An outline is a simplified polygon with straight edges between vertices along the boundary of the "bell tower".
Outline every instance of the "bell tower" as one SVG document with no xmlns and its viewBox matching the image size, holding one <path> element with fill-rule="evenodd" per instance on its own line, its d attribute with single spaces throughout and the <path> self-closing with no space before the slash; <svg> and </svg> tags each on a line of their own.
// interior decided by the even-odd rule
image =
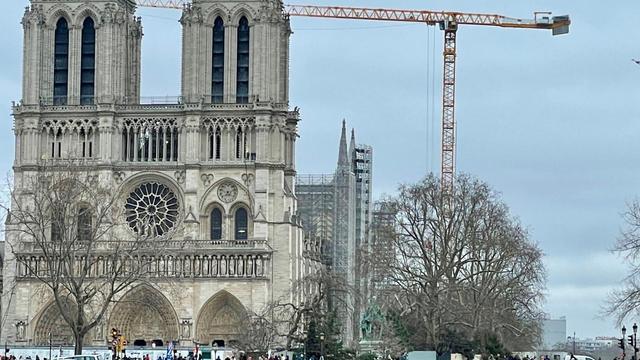
<svg viewBox="0 0 640 360">
<path fill-rule="evenodd" d="M 129 103 L 138 101 L 140 89 L 140 49 L 142 33 L 142 26 L 139 18 L 134 17 L 135 5 L 134 0 L 116 0 L 112 1 L 96 0 L 31 0 L 31 6 L 26 8 L 22 21 L 24 31 L 23 90 L 22 102 L 26 105 L 68 105 L 104 103 Z"/>
<path fill-rule="evenodd" d="M 209 0 L 195 0 L 192 5 L 186 8 L 180 21 L 183 27 L 183 48 L 182 93 L 184 99 L 189 102 L 222 103 L 234 103 L 269 102 L 288 104 L 289 39 L 291 32 L 289 20 L 283 11 L 283 6 L 280 0 L 227 1 Z"/>
<path fill-rule="evenodd" d="M 178 101 L 160 104 L 140 97 L 140 52 L 142 28 L 134 0 L 32 0 L 21 21 L 24 28 L 23 98 L 13 106 L 15 145 L 14 175 L 16 188 L 44 171 L 57 171 L 62 164 L 86 171 L 115 195 L 123 215 L 114 222 L 113 233 L 124 239 L 153 235 L 158 238 L 171 234 L 171 239 L 152 251 L 161 250 L 157 255 L 138 258 L 153 264 L 153 275 L 145 277 L 148 287 L 128 290 L 112 300 L 124 304 L 131 298 L 145 298 L 161 305 L 162 317 L 144 304 L 110 308 L 86 340 L 94 346 L 105 346 L 109 328 L 123 326 L 134 343 L 179 340 L 181 346 L 222 341 L 232 348 L 242 336 L 240 323 L 247 311 L 260 312 L 269 302 L 282 299 L 291 304 L 303 300 L 305 293 L 296 284 L 319 265 L 319 257 L 308 257 L 295 197 L 295 152 L 300 114 L 297 108 L 289 109 L 288 82 L 290 25 L 280 0 L 195 0 L 183 10 L 182 70 L 182 90 Z M 41 251 L 25 245 L 34 239 L 13 234 L 6 236 L 2 295 L 3 319 L 0 340 L 10 344 L 46 345 L 48 332 L 57 332 L 64 320 L 57 305 L 35 296 L 40 282 L 19 263 L 41 258 Z M 133 318 L 146 313 L 144 327 Z M 95 252 L 87 255 L 98 260 L 104 253 Z M 178 283 L 180 291 L 166 291 Z M 43 236 L 53 238 L 53 231 Z"/>
</svg>

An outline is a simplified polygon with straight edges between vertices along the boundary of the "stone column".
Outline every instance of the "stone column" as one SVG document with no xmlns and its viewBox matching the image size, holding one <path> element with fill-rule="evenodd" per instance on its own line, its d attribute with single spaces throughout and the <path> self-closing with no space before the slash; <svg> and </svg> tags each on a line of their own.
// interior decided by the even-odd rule
<svg viewBox="0 0 640 360">
<path fill-rule="evenodd" d="M 34 71 L 39 71 L 40 76 L 38 85 L 34 85 L 40 89 L 36 101 L 38 101 L 42 98 L 52 100 L 53 96 L 54 60 L 54 39 L 55 25 L 51 26 L 43 23 L 42 36 L 42 42 L 40 45 L 42 48 L 40 55 L 40 68 Z"/>
<path fill-rule="evenodd" d="M 143 33 L 142 30 L 142 24 L 140 18 L 133 20 L 131 20 L 129 25 L 130 29 L 127 41 L 130 45 L 129 61 L 127 65 L 130 76 L 128 87 L 126 91 L 126 95 L 131 102 L 138 103 L 140 99 L 141 66 L 141 41 Z"/>
<path fill-rule="evenodd" d="M 203 43 L 207 40 L 201 8 L 196 5 L 192 5 L 184 10 L 180 21 L 183 27 L 182 64 L 182 95 L 184 101 L 189 103 L 200 102 L 200 98 L 204 95 L 205 72 L 204 67 L 207 62 L 206 45 Z"/>
<path fill-rule="evenodd" d="M 198 116 L 189 115 L 186 119 L 184 131 L 183 135 L 184 147 L 184 151 L 182 155 L 181 159 L 187 163 L 197 163 L 199 159 L 198 155 L 199 155 L 200 146 L 199 141 L 199 120 Z"/>
<path fill-rule="evenodd" d="M 237 38 L 238 24 L 225 24 L 225 60 L 224 97 L 224 103 L 236 103 L 236 89 L 237 67 Z"/>
<path fill-rule="evenodd" d="M 80 75 L 82 27 L 78 25 L 74 24 L 69 26 L 69 46 L 68 51 L 69 55 L 68 74 L 68 105 L 78 105 L 80 102 Z"/>
<path fill-rule="evenodd" d="M 23 102 L 28 105 L 37 104 L 39 100 L 41 86 L 40 81 L 43 71 L 41 62 L 42 58 L 42 52 L 47 47 L 43 37 L 45 25 L 44 17 L 40 8 L 34 7 L 25 11 L 22 23 L 24 32 L 23 73 Z"/>
<path fill-rule="evenodd" d="M 113 135 L 116 129 L 113 115 L 107 115 L 103 116 L 100 116 L 99 123 L 99 132 L 97 148 L 98 154 L 93 157 L 99 157 L 102 161 L 110 163 L 119 160 L 120 153 L 116 152 L 113 152 Z M 116 148 L 122 149 L 123 143 L 119 146 L 116 146 Z"/>
<path fill-rule="evenodd" d="M 95 76 L 96 84 L 95 92 L 98 102 L 104 103 L 112 102 L 110 96 L 112 93 L 113 53 L 112 55 L 113 41 L 113 25 L 111 17 L 103 15 L 102 19 L 102 23 L 100 27 L 96 29 L 96 72 Z"/>
</svg>

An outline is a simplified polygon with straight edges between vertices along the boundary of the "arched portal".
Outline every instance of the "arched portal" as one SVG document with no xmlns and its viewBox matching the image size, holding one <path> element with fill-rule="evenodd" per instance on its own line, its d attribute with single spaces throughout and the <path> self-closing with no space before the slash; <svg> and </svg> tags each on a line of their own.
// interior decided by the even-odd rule
<svg viewBox="0 0 640 360">
<path fill-rule="evenodd" d="M 121 331 L 128 341 L 132 343 L 143 341 L 150 344 L 153 341 L 161 340 L 165 343 L 174 340 L 178 340 L 178 319 L 175 311 L 168 299 L 157 290 L 147 285 L 142 285 L 132 289 L 124 295 L 112 310 L 109 322 L 109 329 L 115 328 Z"/>
<path fill-rule="evenodd" d="M 73 345 L 75 341 L 71 329 L 68 324 L 64 319 L 55 301 L 51 301 L 44 309 L 39 316 L 35 324 L 33 336 L 35 346 L 42 346 L 49 345 L 49 333 L 51 333 L 52 345 Z M 89 339 L 85 336 L 85 340 Z"/>
<path fill-rule="evenodd" d="M 203 306 L 198 316 L 196 326 L 196 337 L 199 342 L 210 344 L 217 342 L 219 346 L 223 344 L 229 347 L 238 341 L 241 335 L 242 323 L 247 314 L 246 310 L 242 304 L 237 298 L 226 291 L 221 291 L 209 299 Z"/>
</svg>

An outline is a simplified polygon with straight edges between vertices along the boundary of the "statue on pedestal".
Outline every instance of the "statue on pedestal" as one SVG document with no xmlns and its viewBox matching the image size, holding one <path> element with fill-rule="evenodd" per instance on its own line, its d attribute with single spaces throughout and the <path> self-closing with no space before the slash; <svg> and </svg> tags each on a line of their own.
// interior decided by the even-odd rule
<svg viewBox="0 0 640 360">
<path fill-rule="evenodd" d="M 380 340 L 382 335 L 381 333 L 382 329 L 382 322 L 384 319 L 382 312 L 378 306 L 374 303 L 371 303 L 363 315 L 360 324 L 362 340 L 368 340 L 366 341 L 376 340 Z"/>
</svg>

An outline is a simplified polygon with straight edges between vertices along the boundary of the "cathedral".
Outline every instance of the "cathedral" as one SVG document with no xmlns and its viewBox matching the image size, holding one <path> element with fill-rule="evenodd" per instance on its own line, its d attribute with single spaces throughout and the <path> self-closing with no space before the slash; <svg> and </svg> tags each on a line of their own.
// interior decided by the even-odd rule
<svg viewBox="0 0 640 360">
<path fill-rule="evenodd" d="M 174 248 L 164 249 L 173 264 L 185 264 L 180 272 L 153 279 L 152 283 L 133 287 L 119 294 L 99 325 L 86 336 L 86 346 L 107 346 L 110 328 L 122 329 L 130 342 L 144 343 L 178 341 L 180 346 L 214 343 L 229 347 L 239 340 L 243 311 L 258 311 L 277 296 L 300 300 L 292 285 L 313 269 L 313 247 L 305 243 L 295 195 L 295 150 L 298 133 L 299 111 L 289 106 L 289 49 L 290 25 L 280 0 L 195 0 L 182 12 L 182 79 L 181 97 L 171 104 L 144 104 L 140 99 L 142 21 L 135 14 L 136 6 L 133 0 L 32 0 L 22 19 L 24 34 L 22 99 L 13 106 L 15 141 L 14 181 L 16 189 L 40 172 L 70 161 L 95 175 L 126 200 L 129 228 L 122 231 L 138 231 L 131 221 L 153 213 L 160 224 L 158 235 L 180 225 Z M 32 255 L 19 244 L 30 240 L 7 234 L 3 278 L 1 343 L 19 346 L 48 346 L 52 334 L 54 344 L 69 344 L 73 340 L 52 298 L 41 293 L 39 282 L 19 267 L 15 258 Z M 180 292 L 165 291 L 170 281 L 179 283 Z M 164 203 L 164 213 L 157 210 L 151 200 Z"/>
</svg>

